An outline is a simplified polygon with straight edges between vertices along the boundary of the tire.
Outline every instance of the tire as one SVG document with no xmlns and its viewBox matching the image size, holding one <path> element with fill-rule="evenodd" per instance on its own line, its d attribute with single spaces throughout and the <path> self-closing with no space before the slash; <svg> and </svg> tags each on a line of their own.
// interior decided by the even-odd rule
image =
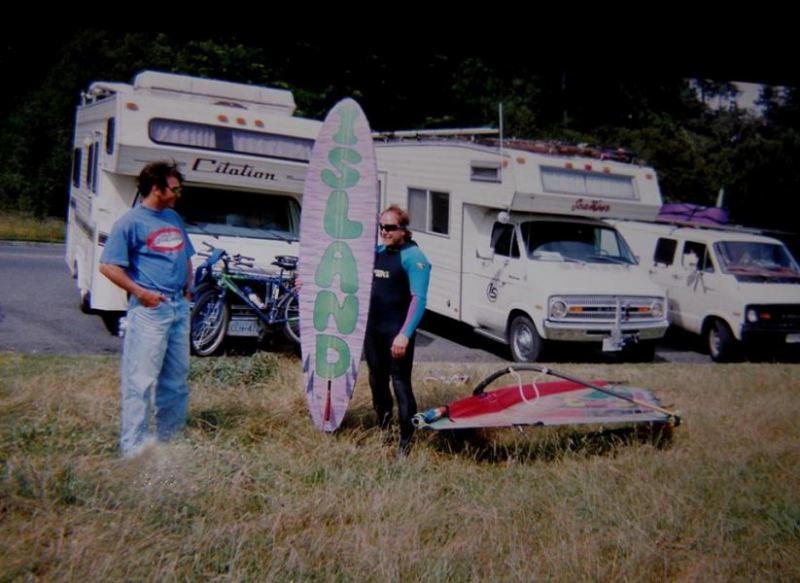
<svg viewBox="0 0 800 583">
<path fill-rule="evenodd" d="M 514 317 L 509 328 L 508 339 L 512 358 L 516 362 L 536 362 L 541 358 L 544 347 L 544 341 L 539 335 L 534 324 L 529 317 L 522 315 Z"/>
<path fill-rule="evenodd" d="M 93 312 L 91 305 L 91 294 L 89 290 L 85 291 L 86 292 L 81 291 L 81 297 L 79 306 L 82 313 L 87 314 L 92 314 Z"/>
<path fill-rule="evenodd" d="M 223 297 L 221 291 L 215 288 L 211 288 L 200 292 L 191 312 L 191 320 L 190 344 L 192 354 L 203 357 L 212 355 L 219 350 L 225 338 L 230 317 L 230 309 Z"/>
<path fill-rule="evenodd" d="M 713 361 L 721 363 L 738 360 L 738 344 L 729 327 L 723 320 L 715 320 L 706 328 L 706 341 L 710 356 Z"/>
<path fill-rule="evenodd" d="M 104 311 L 99 313 L 103 322 L 110 335 L 115 336 L 119 336 L 120 330 L 120 322 L 122 317 L 125 316 L 125 312 L 115 311 Z"/>
<path fill-rule="evenodd" d="M 292 292 L 284 296 L 280 301 L 278 310 L 283 320 L 285 320 L 284 327 L 284 333 L 289 340 L 297 344 L 300 344 L 299 298 L 296 292 Z"/>
</svg>

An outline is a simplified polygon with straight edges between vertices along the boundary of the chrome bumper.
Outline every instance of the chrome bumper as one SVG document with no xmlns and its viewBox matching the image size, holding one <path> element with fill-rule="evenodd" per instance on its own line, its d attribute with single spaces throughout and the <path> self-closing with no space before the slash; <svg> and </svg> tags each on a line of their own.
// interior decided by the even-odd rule
<svg viewBox="0 0 800 583">
<path fill-rule="evenodd" d="M 545 320 L 543 337 L 549 340 L 564 341 L 593 342 L 602 342 L 603 338 L 612 336 L 615 328 L 614 323 L 558 323 Z M 657 340 L 664 336 L 668 327 L 668 323 L 665 319 L 661 321 L 627 323 L 620 325 L 620 333 L 624 339 L 635 338 L 639 340 Z"/>
</svg>

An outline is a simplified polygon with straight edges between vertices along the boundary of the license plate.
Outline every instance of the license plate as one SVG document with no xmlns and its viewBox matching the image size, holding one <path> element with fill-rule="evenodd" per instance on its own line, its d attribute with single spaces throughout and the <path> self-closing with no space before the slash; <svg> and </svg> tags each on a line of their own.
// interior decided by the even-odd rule
<svg viewBox="0 0 800 583">
<path fill-rule="evenodd" d="M 610 337 L 604 337 L 602 343 L 602 352 L 616 352 L 622 350 L 622 342 L 616 341 Z"/>
<path fill-rule="evenodd" d="M 256 319 L 236 319 L 230 321 L 228 327 L 228 336 L 247 337 L 257 337 L 260 333 L 260 327 Z"/>
<path fill-rule="evenodd" d="M 800 333 L 790 333 L 792 334 L 787 334 L 786 339 L 786 343 L 800 343 Z"/>
</svg>

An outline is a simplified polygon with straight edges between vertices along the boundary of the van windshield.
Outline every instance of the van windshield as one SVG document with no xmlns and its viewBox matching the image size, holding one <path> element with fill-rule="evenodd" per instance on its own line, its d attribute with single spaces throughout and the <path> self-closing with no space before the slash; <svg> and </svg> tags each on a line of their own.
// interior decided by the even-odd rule
<svg viewBox="0 0 800 583">
<path fill-rule="evenodd" d="M 734 275 L 783 276 L 800 276 L 800 268 L 788 250 L 782 244 L 748 241 L 726 241 L 715 243 L 714 246 L 723 270 Z"/>
<path fill-rule="evenodd" d="M 620 234 L 612 227 L 577 222 L 573 223 L 558 221 L 528 221 L 520 224 L 522 238 L 530 259 L 546 261 L 576 261 L 590 263 L 636 264 L 636 260 L 627 244 Z"/>
<path fill-rule="evenodd" d="M 176 206 L 176 211 L 183 217 L 188 233 L 251 238 L 287 240 L 296 241 L 299 236 L 300 208 L 296 200 L 289 196 L 196 187 L 188 185 Z"/>
</svg>

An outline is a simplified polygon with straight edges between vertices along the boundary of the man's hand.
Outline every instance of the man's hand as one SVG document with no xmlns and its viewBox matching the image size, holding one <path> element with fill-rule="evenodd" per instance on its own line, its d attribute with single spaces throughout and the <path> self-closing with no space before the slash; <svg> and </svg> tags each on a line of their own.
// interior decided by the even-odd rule
<svg viewBox="0 0 800 583">
<path fill-rule="evenodd" d="M 392 358 L 399 359 L 404 357 L 409 343 L 409 339 L 404 334 L 400 333 L 395 338 L 392 344 L 391 349 Z"/>
<path fill-rule="evenodd" d="M 154 308 L 159 306 L 161 302 L 167 299 L 165 295 L 159 292 L 148 290 L 143 288 L 139 288 L 139 293 L 134 294 L 143 306 L 150 308 Z"/>
</svg>

